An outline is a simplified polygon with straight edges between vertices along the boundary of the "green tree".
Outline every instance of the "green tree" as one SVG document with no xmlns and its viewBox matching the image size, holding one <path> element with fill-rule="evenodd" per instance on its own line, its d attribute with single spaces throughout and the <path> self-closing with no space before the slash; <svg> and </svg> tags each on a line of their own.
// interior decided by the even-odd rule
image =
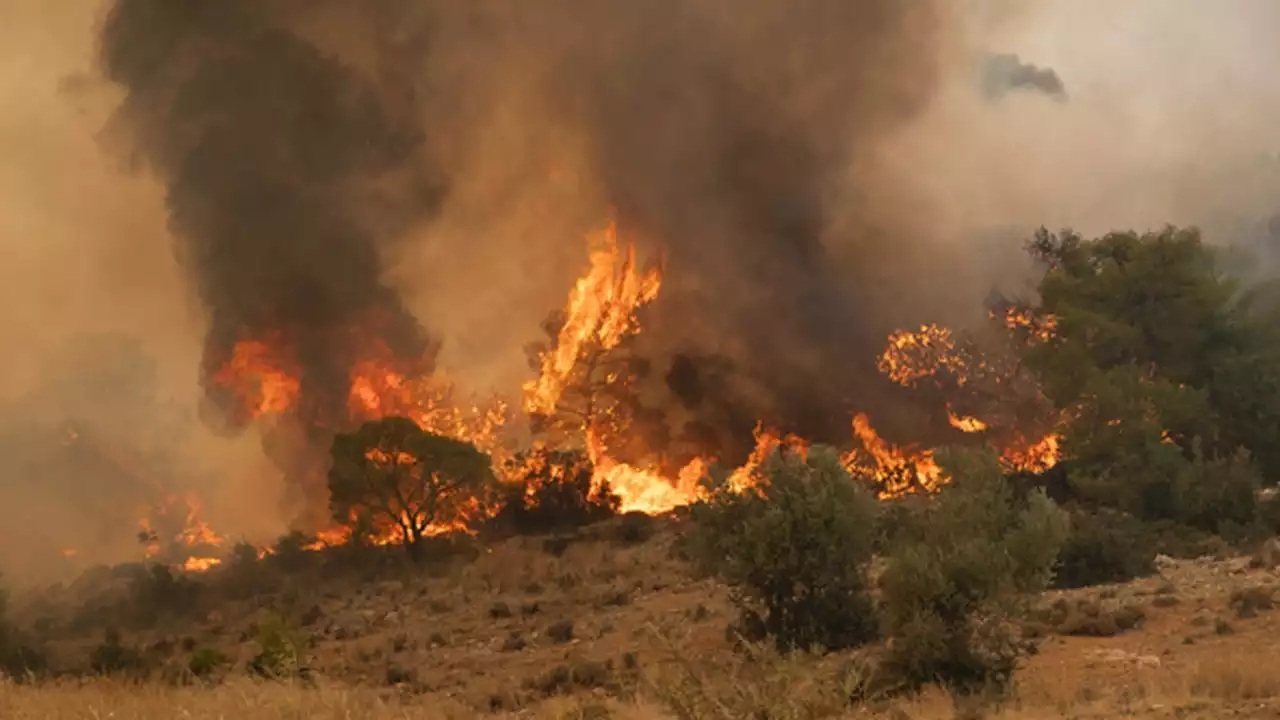
<svg viewBox="0 0 1280 720">
<path fill-rule="evenodd" d="M 422 559 L 422 541 L 432 527 L 467 521 L 478 505 L 485 502 L 494 481 L 491 458 L 471 444 L 425 431 L 408 418 L 389 417 L 364 424 L 354 432 L 336 435 L 331 449 L 332 465 L 328 478 L 333 516 L 340 524 L 350 525 L 362 516 L 368 516 L 378 528 L 397 529 L 410 556 L 416 561 Z"/>
<path fill-rule="evenodd" d="M 1257 294 L 1242 292 L 1238 284 L 1218 271 L 1213 254 L 1194 229 L 1167 228 L 1149 234 L 1113 233 L 1091 241 L 1069 232 L 1057 236 L 1041 229 L 1029 250 L 1047 269 L 1038 286 L 1037 325 L 1052 330 L 1023 349 L 1024 361 L 1066 420 L 1063 452 L 1076 463 L 1072 481 L 1091 500 L 1112 504 L 1146 518 L 1187 519 L 1190 499 L 1221 495 L 1188 486 L 1191 482 L 1216 483 L 1225 481 L 1205 469 L 1226 471 L 1235 487 L 1248 473 L 1240 449 L 1247 450 L 1269 481 L 1280 477 L 1280 452 L 1273 441 L 1280 429 L 1280 336 Z M 1232 493 L 1231 503 L 1238 506 L 1241 495 Z"/>
<path fill-rule="evenodd" d="M 705 481 L 709 497 L 691 508 L 694 526 L 686 542 L 687 553 L 703 571 L 721 576 L 733 589 L 731 598 L 741 611 L 740 629 L 749 640 L 770 636 L 780 649 L 840 649 L 865 643 L 877 634 L 877 619 L 869 591 L 867 569 L 872 556 L 876 500 L 862 485 L 854 481 L 831 449 L 817 447 L 804 456 L 775 451 L 758 470 L 752 488 L 733 488 L 722 473 Z"/>
</svg>

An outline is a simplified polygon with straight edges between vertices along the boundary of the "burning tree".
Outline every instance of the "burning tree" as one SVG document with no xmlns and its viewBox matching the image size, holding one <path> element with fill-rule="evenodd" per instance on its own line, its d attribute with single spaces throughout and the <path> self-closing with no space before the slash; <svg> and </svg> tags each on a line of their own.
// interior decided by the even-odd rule
<svg viewBox="0 0 1280 720">
<path fill-rule="evenodd" d="M 528 346 L 529 361 L 539 377 L 525 386 L 524 408 L 538 429 L 562 436 L 583 436 L 593 457 L 616 442 L 629 428 L 640 409 L 635 384 L 649 372 L 648 364 L 634 353 L 633 340 L 641 329 L 636 310 L 656 299 L 661 283 L 660 270 L 639 271 L 633 245 L 624 250 L 618 246 L 616 225 L 611 223 L 605 230 L 589 237 L 591 269 L 574 286 L 565 310 L 552 313 L 542 327 L 548 339 Z"/>
<path fill-rule="evenodd" d="M 583 452 L 537 448 L 517 456 L 507 463 L 507 473 L 514 478 L 500 511 L 494 519 L 497 525 L 521 533 L 551 532 L 583 526 L 617 515 L 622 499 L 613 492 L 607 481 L 596 483 L 594 466 Z"/>
<path fill-rule="evenodd" d="M 355 432 L 336 435 L 331 449 L 332 465 L 328 478 L 333 516 L 336 521 L 349 527 L 369 522 L 381 533 L 389 532 L 402 539 L 411 558 L 418 561 L 422 556 L 421 539 L 447 530 L 465 528 L 483 503 L 484 496 L 494 481 L 490 457 L 471 444 L 425 431 L 409 418 L 389 417 L 363 424 Z"/>
</svg>

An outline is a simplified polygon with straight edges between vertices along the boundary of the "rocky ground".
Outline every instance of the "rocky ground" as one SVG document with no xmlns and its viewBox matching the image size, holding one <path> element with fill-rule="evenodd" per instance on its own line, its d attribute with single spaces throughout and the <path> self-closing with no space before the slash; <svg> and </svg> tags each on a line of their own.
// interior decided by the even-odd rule
<svg viewBox="0 0 1280 720">
<path fill-rule="evenodd" d="M 627 547 L 603 538 L 575 543 L 556 556 L 537 538 L 514 539 L 486 550 L 476 559 L 369 583 L 339 582 L 294 587 L 220 608 L 194 625 L 168 622 L 125 639 L 142 647 L 215 647 L 232 659 L 228 674 L 237 677 L 256 652 L 258 628 L 287 605 L 315 641 L 305 659 L 317 684 L 412 707 L 455 708 L 457 713 L 569 717 L 602 716 L 738 717 L 762 711 L 773 717 L 812 717 L 839 701 L 827 670 L 840 660 L 794 660 L 735 652 L 724 632 L 733 615 L 724 589 L 711 581 L 693 579 L 672 555 L 670 533 Z M 1280 718 L 1280 612 L 1275 612 L 1280 575 L 1245 558 L 1176 561 L 1161 557 L 1158 575 L 1126 584 L 1046 594 L 1032 628 L 1045 636 L 1039 650 L 1019 671 L 1017 696 L 990 718 Z M 905 718 L 951 718 L 958 712 L 941 693 L 859 711 L 854 715 Z M 55 662 L 81 663 L 96 641 L 65 640 L 55 643 Z M 34 690 L 0 690 L 0 702 L 19 703 Z M 616 700 L 620 690 L 640 700 Z"/>
</svg>

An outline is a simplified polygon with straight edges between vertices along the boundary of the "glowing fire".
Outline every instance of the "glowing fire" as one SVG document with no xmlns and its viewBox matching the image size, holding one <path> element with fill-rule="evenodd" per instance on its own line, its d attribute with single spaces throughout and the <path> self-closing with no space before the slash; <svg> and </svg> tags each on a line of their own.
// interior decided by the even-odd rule
<svg viewBox="0 0 1280 720">
<path fill-rule="evenodd" d="M 975 417 L 956 415 L 952 409 L 948 407 L 947 411 L 949 425 L 966 433 L 978 433 L 986 431 L 988 427 L 987 423 Z"/>
<path fill-rule="evenodd" d="M 860 413 L 853 418 L 852 428 L 854 436 L 860 441 L 864 452 L 875 464 L 870 470 L 881 487 L 881 497 L 894 497 L 916 489 L 936 490 L 943 480 L 941 468 L 935 463 L 933 450 L 895 446 L 882 439 L 872 426 L 869 419 L 865 414 Z M 855 449 L 846 456 L 846 463 L 854 473 L 858 472 L 863 455 Z"/>
<path fill-rule="evenodd" d="M 234 346 L 232 356 L 213 377 L 214 383 L 231 390 L 239 402 L 239 406 L 253 418 L 269 414 L 283 413 L 296 404 L 300 390 L 299 372 L 274 351 L 271 345 L 259 340 L 242 340 Z"/>
<path fill-rule="evenodd" d="M 555 347 L 542 356 L 539 376 L 525 385 L 524 408 L 526 412 L 550 415 L 555 413 L 566 382 L 579 362 L 585 348 L 594 345 L 605 352 L 616 347 L 627 337 L 640 331 L 635 313 L 638 308 L 653 301 L 661 288 L 661 271 L 656 268 L 642 273 L 637 268 L 634 245 L 628 245 L 624 251 L 618 245 L 616 221 L 611 221 L 605 229 L 588 237 L 590 268 L 570 292 L 564 324 L 559 331 Z"/>
<path fill-rule="evenodd" d="M 1002 464 L 1008 472 L 1044 472 L 1055 466 L 1061 461 L 1060 436 L 1056 433 L 1048 435 L 1033 443 L 1020 445 L 1014 445 L 1005 449 L 1001 454 Z"/>
<path fill-rule="evenodd" d="M 695 458 L 672 477 L 656 469 L 661 463 L 655 458 L 636 464 L 619 460 L 616 439 L 629 431 L 625 418 L 590 398 L 586 410 L 568 410 L 571 389 L 579 392 L 582 368 L 642 331 L 638 311 L 658 297 L 662 283 L 661 268 L 640 269 L 634 245 L 619 243 L 617 223 L 613 221 L 588 237 L 588 263 L 584 274 L 573 284 L 550 346 L 536 358 L 537 376 L 523 385 L 521 409 L 532 417 L 555 418 L 563 429 L 568 421 L 569 437 L 556 441 L 581 446 L 594 467 L 593 482 L 608 485 L 622 500 L 621 510 L 660 513 L 696 500 L 711 458 Z M 879 370 L 896 383 L 913 389 L 926 380 L 967 393 L 964 408 L 986 408 L 975 414 L 956 412 L 949 404 L 945 407 L 948 424 L 995 447 L 1008 471 L 1045 471 L 1059 461 L 1061 437 L 1052 433 L 1036 439 L 1024 438 L 1009 429 L 1014 423 L 981 403 L 988 387 L 1009 387 L 1010 370 L 965 337 L 939 325 L 923 325 L 919 329 L 892 333 L 878 361 Z M 482 402 L 459 402 L 453 384 L 441 376 L 408 374 L 385 347 L 376 341 L 361 347 L 365 358 L 351 367 L 346 419 L 352 424 L 394 415 L 409 417 L 425 430 L 472 443 L 493 457 L 497 468 L 513 455 L 500 436 L 510 417 L 509 406 L 497 396 Z M 266 340 L 242 340 L 213 380 L 233 392 L 243 408 L 254 416 L 287 413 L 299 401 L 300 375 L 287 353 Z M 874 481 L 883 497 L 936 489 L 946 480 L 931 448 L 895 445 L 880 436 L 865 413 L 854 416 L 851 439 L 857 447 L 842 458 L 854 476 Z M 755 447 L 743 465 L 729 474 L 730 487 L 741 491 L 755 484 L 760 466 L 779 448 L 806 454 L 808 441 L 756 426 Z M 997 326 L 1016 333 L 1026 342 L 1052 339 L 1057 319 L 1010 306 L 991 315 Z M 190 548 L 220 546 L 221 540 L 194 512 L 199 505 L 189 501 L 190 512 L 175 542 Z M 472 530 L 488 511 L 477 498 L 462 505 L 455 521 L 428 528 L 426 535 Z M 308 549 L 314 550 L 351 542 L 351 528 L 341 526 L 321 529 Z M 385 517 L 376 526 L 373 544 L 403 542 L 403 530 Z M 192 552 L 183 565 L 192 572 L 216 567 L 220 560 Z M 618 374 L 602 370 L 604 384 L 614 383 Z"/>
<path fill-rule="evenodd" d="M 222 563 L 221 559 L 209 557 L 190 557 L 183 563 L 183 569 L 189 572 L 205 572 Z"/>
</svg>

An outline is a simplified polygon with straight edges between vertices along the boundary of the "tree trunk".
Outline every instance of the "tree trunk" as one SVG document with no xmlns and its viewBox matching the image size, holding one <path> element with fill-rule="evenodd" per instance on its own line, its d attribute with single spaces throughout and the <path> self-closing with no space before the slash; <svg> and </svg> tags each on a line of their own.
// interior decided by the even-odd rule
<svg viewBox="0 0 1280 720">
<path fill-rule="evenodd" d="M 406 550 L 412 562 L 416 564 L 421 563 L 424 558 L 424 549 L 421 542 L 422 538 L 421 532 L 416 528 L 410 528 L 406 535 L 406 540 L 405 544 Z"/>
</svg>

